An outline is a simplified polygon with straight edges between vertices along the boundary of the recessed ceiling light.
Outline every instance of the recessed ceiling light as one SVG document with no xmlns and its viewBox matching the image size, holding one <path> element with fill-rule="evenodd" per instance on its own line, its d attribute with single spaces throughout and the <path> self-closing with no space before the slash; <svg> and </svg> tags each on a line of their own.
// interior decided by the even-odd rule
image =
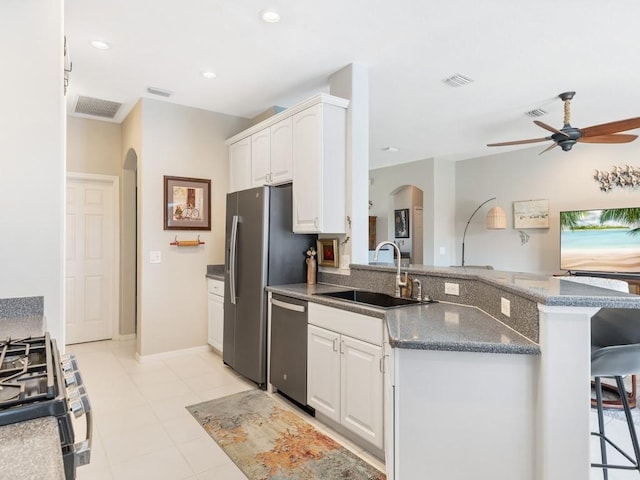
<svg viewBox="0 0 640 480">
<path fill-rule="evenodd" d="M 111 48 L 110 44 L 104 41 L 100 40 L 93 40 L 89 43 L 95 48 L 101 50 L 107 50 Z"/>
<path fill-rule="evenodd" d="M 397 152 L 400 150 L 396 147 L 390 146 L 385 147 L 381 148 L 382 151 L 389 152 Z"/>
<path fill-rule="evenodd" d="M 260 16 L 262 20 L 268 23 L 276 23 L 280 21 L 280 15 L 276 12 L 272 10 L 263 10 L 260 12 Z"/>
<path fill-rule="evenodd" d="M 201 74 L 204 78 L 209 79 L 213 79 L 217 78 L 217 77 L 216 73 L 212 71 L 206 70 L 207 71 L 202 71 Z"/>
</svg>

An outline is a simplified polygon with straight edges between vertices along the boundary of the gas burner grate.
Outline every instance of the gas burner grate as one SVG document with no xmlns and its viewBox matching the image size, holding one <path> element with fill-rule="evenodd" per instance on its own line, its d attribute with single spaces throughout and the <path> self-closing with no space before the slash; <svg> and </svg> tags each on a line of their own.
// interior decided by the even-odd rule
<svg viewBox="0 0 640 480">
<path fill-rule="evenodd" d="M 50 341 L 48 335 L 24 339 L 10 340 L 0 343 L 0 409 L 16 405 L 54 398 L 58 394 L 54 382 L 54 367 Z"/>
</svg>

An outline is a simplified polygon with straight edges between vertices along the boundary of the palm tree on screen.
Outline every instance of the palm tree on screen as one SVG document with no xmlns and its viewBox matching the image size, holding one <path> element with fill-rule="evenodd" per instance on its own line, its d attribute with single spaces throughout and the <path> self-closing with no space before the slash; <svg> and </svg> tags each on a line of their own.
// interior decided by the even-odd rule
<svg viewBox="0 0 640 480">
<path fill-rule="evenodd" d="M 560 225 L 562 230 L 570 229 L 571 230 L 578 227 L 578 223 L 580 219 L 584 217 L 585 213 L 584 211 L 567 211 L 563 212 L 560 212 Z"/>
<path fill-rule="evenodd" d="M 601 225 L 607 221 L 616 221 L 624 224 L 631 228 L 628 233 L 632 235 L 637 235 L 640 231 L 640 208 L 621 208 L 617 209 L 608 209 L 602 210 L 600 218 Z"/>
</svg>

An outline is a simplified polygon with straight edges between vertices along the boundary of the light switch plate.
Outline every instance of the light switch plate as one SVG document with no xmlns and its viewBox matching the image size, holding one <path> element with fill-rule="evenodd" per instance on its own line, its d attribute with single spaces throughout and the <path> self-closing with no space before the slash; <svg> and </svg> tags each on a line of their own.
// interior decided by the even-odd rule
<svg viewBox="0 0 640 480">
<path fill-rule="evenodd" d="M 445 294 L 454 295 L 458 296 L 459 294 L 459 284 L 455 283 L 453 283 L 445 282 Z"/>
<path fill-rule="evenodd" d="M 159 251 L 150 251 L 149 254 L 149 263 L 153 264 L 157 264 L 161 263 L 161 252 Z"/>
<path fill-rule="evenodd" d="M 506 316 L 510 318 L 510 301 L 503 297 L 501 297 L 501 313 Z"/>
</svg>

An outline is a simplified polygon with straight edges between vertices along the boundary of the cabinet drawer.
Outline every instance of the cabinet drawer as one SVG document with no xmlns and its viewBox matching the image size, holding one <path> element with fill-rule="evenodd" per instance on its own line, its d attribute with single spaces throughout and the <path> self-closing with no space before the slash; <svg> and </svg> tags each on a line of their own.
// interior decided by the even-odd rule
<svg viewBox="0 0 640 480">
<path fill-rule="evenodd" d="M 381 346 L 383 337 L 383 319 L 369 316 L 314 303 L 308 303 L 309 310 L 308 323 L 359 339 L 366 342 Z"/>
<path fill-rule="evenodd" d="M 208 278 L 207 280 L 208 288 L 208 292 L 216 295 L 223 296 L 224 296 L 224 282 L 219 280 Z"/>
</svg>

